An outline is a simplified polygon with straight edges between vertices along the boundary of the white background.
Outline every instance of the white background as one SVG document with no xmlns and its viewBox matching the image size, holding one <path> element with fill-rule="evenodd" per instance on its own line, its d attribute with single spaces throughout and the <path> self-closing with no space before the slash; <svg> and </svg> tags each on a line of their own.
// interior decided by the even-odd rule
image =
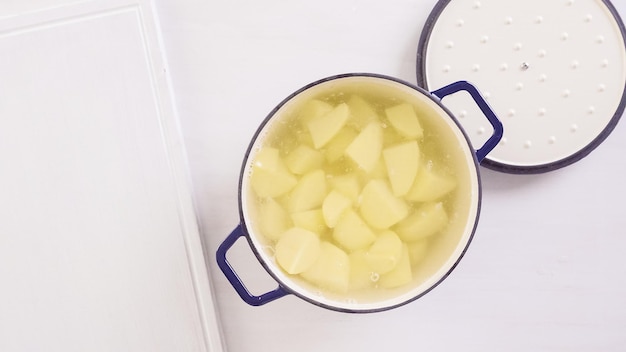
<svg viewBox="0 0 626 352">
<path fill-rule="evenodd" d="M 262 307 L 250 307 L 241 300 L 214 264 L 214 252 L 218 245 L 238 223 L 237 183 L 244 152 L 259 123 L 278 102 L 301 86 L 331 74 L 360 71 L 382 73 L 415 82 L 415 59 L 420 31 L 436 0 L 356 1 L 232 1 L 184 0 L 157 3 L 176 101 L 187 146 L 202 230 L 207 241 L 208 256 L 227 347 L 232 351 L 390 351 L 397 350 L 446 351 L 626 351 L 626 218 L 625 213 L 626 131 L 623 120 L 609 138 L 588 157 L 570 167 L 547 174 L 532 176 L 513 176 L 482 169 L 483 205 L 477 234 L 465 258 L 448 280 L 422 299 L 392 311 L 368 315 L 352 315 L 324 310 L 294 297 L 286 297 Z M 244 241 L 240 241 L 230 256 L 240 275 L 257 295 L 275 287 L 255 259 Z M 625 14 L 626 1 L 613 2 Z"/>
<path fill-rule="evenodd" d="M 454 351 L 626 351 L 626 235 L 625 174 L 626 128 L 622 120 L 610 137 L 587 158 L 562 170 L 535 176 L 513 176 L 482 169 L 483 205 L 477 235 L 464 259 L 448 280 L 426 296 L 410 304 L 388 312 L 366 315 L 346 314 L 323 310 L 291 295 L 262 307 L 249 307 L 237 295 L 215 264 L 215 249 L 238 223 L 237 184 L 243 155 L 256 128 L 269 111 L 288 94 L 310 82 L 332 74 L 359 71 L 380 73 L 415 82 L 415 59 L 419 34 L 436 0 L 359 1 L 355 0 L 279 1 L 155 0 L 175 101 L 187 149 L 201 231 L 206 240 L 207 262 L 210 268 L 225 339 L 229 351 Z M 229 256 L 246 283 L 258 294 L 277 286 L 259 266 L 244 240 L 239 242 Z M 616 7 L 626 15 L 626 1 L 614 0 Z M 8 1 L 17 13 L 25 3 Z M 59 2 L 41 0 L 37 4 Z"/>
</svg>

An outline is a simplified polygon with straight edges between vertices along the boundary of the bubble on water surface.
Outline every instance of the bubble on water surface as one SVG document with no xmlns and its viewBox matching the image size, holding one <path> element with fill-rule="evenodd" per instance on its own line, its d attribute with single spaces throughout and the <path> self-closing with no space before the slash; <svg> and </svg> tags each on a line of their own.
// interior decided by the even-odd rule
<svg viewBox="0 0 626 352">
<path fill-rule="evenodd" d="M 370 276 L 370 280 L 373 282 L 377 282 L 380 278 L 380 275 L 378 273 L 374 272 L 372 272 Z"/>
</svg>

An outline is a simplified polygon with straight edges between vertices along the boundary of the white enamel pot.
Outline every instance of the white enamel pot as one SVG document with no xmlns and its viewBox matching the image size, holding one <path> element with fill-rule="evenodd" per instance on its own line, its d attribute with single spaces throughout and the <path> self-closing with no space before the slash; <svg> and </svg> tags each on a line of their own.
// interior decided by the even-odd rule
<svg viewBox="0 0 626 352">
<path fill-rule="evenodd" d="M 481 201 L 481 189 L 479 163 L 499 142 L 503 133 L 502 125 L 487 103 L 473 85 L 463 80 L 431 92 L 409 83 L 387 76 L 365 73 L 349 73 L 321 79 L 300 89 L 281 102 L 260 125 L 251 142 L 244 159 L 239 182 L 239 203 L 240 223 L 221 245 L 217 251 L 217 263 L 238 294 L 246 303 L 256 306 L 262 305 L 287 295 L 294 295 L 317 306 L 337 311 L 355 313 L 378 312 L 398 307 L 415 300 L 429 292 L 447 278 L 464 255 L 474 235 L 479 217 Z M 266 240 L 257 233 L 254 217 L 249 208 L 251 197 L 249 176 L 255 154 L 263 144 L 268 132 L 274 125 L 282 122 L 280 117 L 300 99 L 343 85 L 354 87 L 373 87 L 393 97 L 397 96 L 411 101 L 435 119 L 441 130 L 439 138 L 445 138 L 446 147 L 460 162 L 459 185 L 456 190 L 465 200 L 455 213 L 456 222 L 450 236 L 441 242 L 442 254 L 425 265 L 425 269 L 416 274 L 417 278 L 404 288 L 365 298 L 322 293 L 299 278 L 284 272 L 278 265 Z M 227 259 L 227 253 L 240 237 L 245 237 L 261 265 L 279 284 L 275 290 L 257 296 L 250 293 Z M 469 94 L 485 116 L 492 128 L 492 134 L 485 144 L 475 149 L 452 113 L 445 108 L 441 101 L 444 97 L 461 91 Z"/>
</svg>

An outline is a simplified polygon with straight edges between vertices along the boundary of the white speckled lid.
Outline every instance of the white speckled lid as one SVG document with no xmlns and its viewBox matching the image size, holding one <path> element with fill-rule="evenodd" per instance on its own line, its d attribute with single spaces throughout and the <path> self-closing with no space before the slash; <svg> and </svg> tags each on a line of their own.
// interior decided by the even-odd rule
<svg viewBox="0 0 626 352">
<path fill-rule="evenodd" d="M 528 0 L 520 1 L 498 0 L 441 0 L 436 5 L 425 26 L 419 46 L 417 67 L 418 83 L 430 91 L 459 80 L 470 81 L 479 88 L 504 125 L 504 137 L 500 143 L 486 158 L 484 165 L 497 170 L 515 173 L 540 173 L 564 167 L 583 158 L 603 141 L 613 129 L 624 111 L 626 99 L 626 30 L 616 10 L 608 0 Z M 445 104 L 458 119 L 475 145 L 481 145 L 490 134 L 485 119 L 468 97 L 458 95 L 445 98 Z"/>
</svg>

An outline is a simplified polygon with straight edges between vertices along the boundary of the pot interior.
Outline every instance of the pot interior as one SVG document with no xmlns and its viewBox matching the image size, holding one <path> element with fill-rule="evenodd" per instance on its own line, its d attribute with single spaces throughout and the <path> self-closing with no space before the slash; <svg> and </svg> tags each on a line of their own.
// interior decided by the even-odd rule
<svg viewBox="0 0 626 352">
<path fill-rule="evenodd" d="M 321 80 L 303 88 L 282 102 L 261 125 L 251 144 L 242 170 L 240 186 L 240 211 L 250 244 L 261 263 L 280 284 L 305 300 L 330 309 L 353 312 L 366 312 L 383 310 L 401 305 L 419 297 L 429 291 L 446 277 L 462 257 L 473 235 L 478 218 L 481 197 L 478 171 L 473 149 L 456 121 L 429 93 L 403 82 L 384 76 L 364 74 L 349 74 Z M 257 155 L 267 147 L 279 150 L 281 160 L 289 160 L 289 156 L 299 145 L 304 144 L 324 154 L 324 176 L 327 181 L 326 192 L 333 190 L 335 178 L 346 175 L 358 175 L 359 192 L 373 180 L 381 180 L 390 187 L 388 166 L 381 155 L 380 167 L 368 172 L 344 154 L 332 162 L 328 161 L 329 144 L 316 149 L 312 142 L 304 111 L 312 100 L 319 100 L 333 107 L 348 102 L 355 96 L 362 98 L 376 112 L 383 130 L 384 148 L 405 143 L 409 138 L 403 135 L 394 137 L 392 132 L 397 126 L 391 126 L 386 116 L 386 109 L 407 102 L 416 112 L 424 134 L 418 138 L 420 160 L 419 167 L 431 169 L 452 179 L 455 184 L 452 190 L 435 200 L 410 201 L 402 199 L 408 210 L 404 219 L 385 229 L 369 226 L 377 237 L 386 230 L 397 231 L 404 220 L 420 212 L 428 205 L 436 204 L 446 210 L 447 222 L 436 234 L 417 239 L 407 232 L 407 227 L 403 227 L 402 254 L 410 256 L 410 282 L 397 287 L 383 287 L 378 280 L 389 273 L 380 274 L 371 271 L 371 283 L 354 290 L 352 277 L 347 291 L 330 288 L 303 279 L 303 274 L 289 274 L 278 264 L 275 255 L 278 235 L 266 236 L 267 222 L 263 208 L 268 202 L 279 204 L 288 216 L 283 226 L 294 226 L 294 212 L 290 212 L 292 191 L 273 197 L 257 194 L 251 181 Z M 356 267 L 353 263 L 355 252 L 368 252 L 371 246 L 355 248 L 336 241 L 338 225 L 333 228 L 327 227 L 318 233 L 322 242 L 329 242 L 347 254 L 352 270 Z M 355 213 L 363 218 L 363 194 L 359 194 L 352 205 Z M 354 128 L 354 135 L 359 135 L 366 127 L 348 122 L 344 128 Z M 301 182 L 303 175 L 293 174 L 293 179 Z M 277 178 L 275 182 L 285 182 Z"/>
</svg>

